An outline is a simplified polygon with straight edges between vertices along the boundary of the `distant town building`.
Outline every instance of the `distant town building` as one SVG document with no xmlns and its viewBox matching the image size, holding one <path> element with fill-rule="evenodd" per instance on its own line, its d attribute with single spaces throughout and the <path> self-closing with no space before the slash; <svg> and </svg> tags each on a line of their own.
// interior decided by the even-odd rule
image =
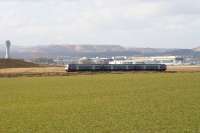
<svg viewBox="0 0 200 133">
<path fill-rule="evenodd" d="M 55 65 L 56 64 L 53 59 L 49 58 L 43 58 L 45 57 L 41 58 L 43 57 L 39 58 L 35 58 L 30 60 L 30 62 L 32 62 L 36 64 L 50 65 Z"/>
<path fill-rule="evenodd" d="M 129 57 L 128 59 L 124 60 L 114 60 L 108 63 L 111 64 L 159 64 L 174 65 L 178 65 L 183 64 L 184 59 L 182 58 L 184 57 L 174 56 L 157 56 L 153 57 Z"/>
<path fill-rule="evenodd" d="M 114 60 L 126 60 L 128 58 L 125 56 L 115 56 L 111 58 Z"/>
<path fill-rule="evenodd" d="M 128 60 L 114 60 L 109 62 L 109 64 L 135 64 L 137 63 L 133 60 L 132 60 L 126 59 Z"/>
<path fill-rule="evenodd" d="M 83 57 L 79 59 L 78 64 L 109 64 L 110 61 L 112 61 L 112 59 L 106 58 L 98 58 L 100 57 L 92 58 Z"/>
<path fill-rule="evenodd" d="M 200 65 L 200 57 L 196 57 L 190 56 L 192 57 L 184 57 L 184 64 L 187 65 Z"/>
</svg>

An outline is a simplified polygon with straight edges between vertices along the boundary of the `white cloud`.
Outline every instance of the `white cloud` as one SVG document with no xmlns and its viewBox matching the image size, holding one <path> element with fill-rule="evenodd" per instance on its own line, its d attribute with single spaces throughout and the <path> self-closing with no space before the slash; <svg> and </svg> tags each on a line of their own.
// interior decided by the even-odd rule
<svg viewBox="0 0 200 133">
<path fill-rule="evenodd" d="M 197 35 L 200 28 L 199 24 L 200 7 L 199 9 L 200 2 L 197 0 L 121 0 L 43 0 L 0 0 L 0 41 L 4 41 L 6 39 L 10 39 L 19 44 L 29 44 L 31 45 L 45 43 L 106 43 L 104 44 L 113 43 L 130 46 L 145 47 L 195 47 L 200 43 Z"/>
</svg>

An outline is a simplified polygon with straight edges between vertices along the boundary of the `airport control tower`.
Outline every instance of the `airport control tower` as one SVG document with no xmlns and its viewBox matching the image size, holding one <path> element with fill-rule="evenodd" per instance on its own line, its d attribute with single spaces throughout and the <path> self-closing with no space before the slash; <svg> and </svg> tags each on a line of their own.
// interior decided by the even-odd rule
<svg viewBox="0 0 200 133">
<path fill-rule="evenodd" d="M 10 57 L 10 50 L 11 44 L 10 40 L 7 40 L 6 43 L 6 52 L 5 59 L 9 59 Z"/>
</svg>

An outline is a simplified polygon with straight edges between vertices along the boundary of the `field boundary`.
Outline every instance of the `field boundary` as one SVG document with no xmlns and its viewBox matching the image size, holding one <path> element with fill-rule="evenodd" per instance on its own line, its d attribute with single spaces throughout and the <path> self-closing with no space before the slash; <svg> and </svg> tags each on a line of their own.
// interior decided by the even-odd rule
<svg viewBox="0 0 200 133">
<path fill-rule="evenodd" d="M 89 75 L 106 74 L 125 74 L 130 73 L 134 74 L 141 73 L 194 73 L 199 72 L 200 74 L 200 66 L 168 66 L 168 67 L 167 71 L 163 72 L 155 71 L 128 71 L 130 72 L 125 71 L 107 72 L 66 72 L 64 69 L 64 67 L 42 67 L 24 68 L 12 68 L 0 69 L 0 77 L 39 77 L 56 76 L 68 76 L 85 75 Z"/>
</svg>

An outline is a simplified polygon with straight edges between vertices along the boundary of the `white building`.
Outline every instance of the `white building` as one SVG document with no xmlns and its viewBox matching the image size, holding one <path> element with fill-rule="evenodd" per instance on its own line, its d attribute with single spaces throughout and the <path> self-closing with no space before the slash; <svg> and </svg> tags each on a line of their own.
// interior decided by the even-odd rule
<svg viewBox="0 0 200 133">
<path fill-rule="evenodd" d="M 183 58 L 178 56 L 157 56 L 153 57 L 131 57 L 126 60 L 115 60 L 108 63 L 110 64 L 159 64 L 174 65 L 179 65 L 183 63 Z"/>
<path fill-rule="evenodd" d="M 137 63 L 133 60 L 112 60 L 114 61 L 110 61 L 109 64 L 135 64 Z"/>
</svg>

